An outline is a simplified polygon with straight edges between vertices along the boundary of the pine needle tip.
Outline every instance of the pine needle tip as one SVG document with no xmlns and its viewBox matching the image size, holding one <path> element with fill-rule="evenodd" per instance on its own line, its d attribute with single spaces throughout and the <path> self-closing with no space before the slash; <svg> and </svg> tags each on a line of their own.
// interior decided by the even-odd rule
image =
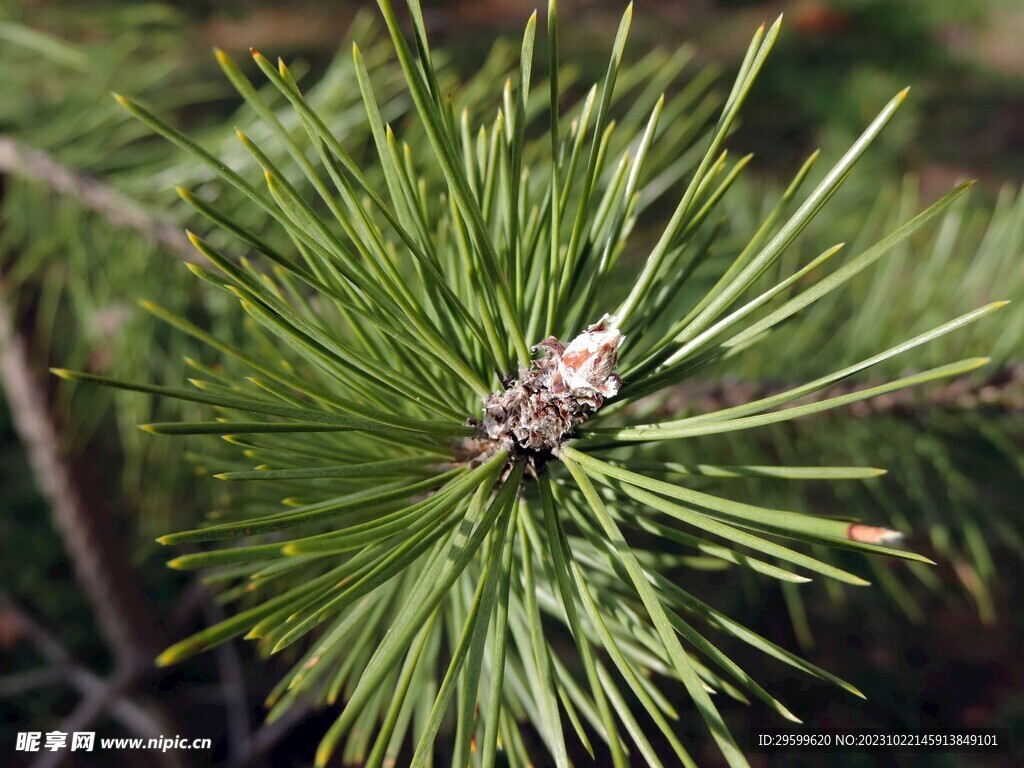
<svg viewBox="0 0 1024 768">
<path fill-rule="evenodd" d="M 329 761 L 332 753 L 332 749 L 324 749 L 322 745 L 317 751 L 315 757 L 314 768 L 325 768 Z"/>
<path fill-rule="evenodd" d="M 792 722 L 799 724 L 803 723 L 802 719 L 801 719 L 794 714 L 787 708 L 780 704 L 777 711 L 786 719 Z"/>
<path fill-rule="evenodd" d="M 169 648 L 155 658 L 154 663 L 155 667 L 166 667 L 172 665 L 178 659 L 177 654 L 173 653 L 174 648 Z"/>
</svg>

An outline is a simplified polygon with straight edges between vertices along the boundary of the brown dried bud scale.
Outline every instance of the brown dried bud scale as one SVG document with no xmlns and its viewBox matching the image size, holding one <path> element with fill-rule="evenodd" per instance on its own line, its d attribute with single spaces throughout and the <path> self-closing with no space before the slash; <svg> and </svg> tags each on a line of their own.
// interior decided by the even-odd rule
<svg viewBox="0 0 1024 768">
<path fill-rule="evenodd" d="M 566 345 L 552 337 L 534 346 L 543 354 L 527 368 L 520 368 L 519 377 L 485 400 L 480 437 L 505 445 L 515 453 L 541 454 L 552 451 L 566 440 L 574 428 L 591 416 L 606 399 L 617 395 L 621 381 L 617 372 L 618 352 L 624 337 L 618 330 L 616 317 L 606 315 Z"/>
</svg>

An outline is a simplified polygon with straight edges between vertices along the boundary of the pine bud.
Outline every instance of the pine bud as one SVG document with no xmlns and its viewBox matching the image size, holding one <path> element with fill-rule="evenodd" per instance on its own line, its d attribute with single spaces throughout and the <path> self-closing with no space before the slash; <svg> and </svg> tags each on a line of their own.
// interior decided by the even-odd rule
<svg viewBox="0 0 1024 768">
<path fill-rule="evenodd" d="M 526 369 L 520 369 L 519 376 L 502 391 L 493 393 L 484 403 L 484 415 L 480 426 L 484 436 L 520 452 L 549 452 L 564 442 L 575 427 L 591 416 L 608 397 L 615 397 L 622 381 L 618 373 L 618 350 L 625 338 L 617 328 L 617 318 L 607 314 L 567 344 L 551 337 L 532 347 L 543 354 Z"/>
</svg>

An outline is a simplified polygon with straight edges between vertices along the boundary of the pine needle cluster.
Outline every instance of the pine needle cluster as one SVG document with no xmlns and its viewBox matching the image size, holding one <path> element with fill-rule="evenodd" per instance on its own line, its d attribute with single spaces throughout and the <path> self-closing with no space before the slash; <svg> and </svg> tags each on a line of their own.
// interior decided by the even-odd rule
<svg viewBox="0 0 1024 768">
<path fill-rule="evenodd" d="M 709 691 L 744 701 L 751 696 L 790 721 L 797 717 L 726 654 L 720 641 L 745 643 L 786 664 L 856 694 L 856 688 L 759 636 L 698 598 L 681 576 L 701 557 L 794 585 L 816 578 L 865 586 L 863 577 L 813 554 L 821 547 L 922 563 L 927 559 L 899 547 L 897 532 L 850 518 L 828 518 L 738 501 L 700 489 L 702 477 L 766 477 L 788 480 L 855 480 L 880 475 L 874 467 L 679 464 L 651 459 L 660 446 L 777 424 L 976 369 L 987 361 L 972 357 L 809 402 L 808 396 L 993 314 L 1003 303 L 989 303 L 797 386 L 729 408 L 644 420 L 646 399 L 800 327 L 802 315 L 938 217 L 966 192 L 967 183 L 837 265 L 840 243 L 765 286 L 761 283 L 837 190 L 907 96 L 899 92 L 809 192 L 813 155 L 705 293 L 691 289 L 721 234 L 715 211 L 750 159 L 730 160 L 723 147 L 779 33 L 780 21 L 755 33 L 717 122 L 695 156 L 679 155 L 693 102 L 656 97 L 616 122 L 612 107 L 633 10 L 622 16 L 604 79 L 573 105 L 560 85 L 556 7 L 548 5 L 546 88 L 532 87 L 537 14 L 526 24 L 518 70 L 494 96 L 496 111 L 440 88 L 418 1 L 410 0 L 411 45 L 388 0 L 378 0 L 417 117 L 404 146 L 382 114 L 372 70 L 354 47 L 354 72 L 376 157 L 369 171 L 310 104 L 287 65 L 252 52 L 260 74 L 290 104 L 303 135 L 289 131 L 238 66 L 222 53 L 218 61 L 287 160 L 240 131 L 238 139 L 264 172 L 257 186 L 141 104 L 117 97 L 128 112 L 193 155 L 277 227 L 277 244 L 219 208 L 217 200 L 181 188 L 182 198 L 245 252 L 237 258 L 198 233 L 188 236 L 210 266 L 188 265 L 212 289 L 233 297 L 252 320 L 250 343 L 242 347 L 152 303 L 149 310 L 217 351 L 218 366 L 197 364 L 191 388 L 135 383 L 59 369 L 60 376 L 188 401 L 217 410 L 215 419 L 148 424 L 154 434 L 222 436 L 240 449 L 219 479 L 248 488 L 210 524 L 161 537 L 162 544 L 200 547 L 171 561 L 173 568 L 204 568 L 238 609 L 231 617 L 168 649 L 158 660 L 165 665 L 241 635 L 254 640 L 262 653 L 300 652 L 294 667 L 268 698 L 271 719 L 306 697 L 343 708 L 317 751 L 320 766 L 340 747 L 351 761 L 375 767 L 396 760 L 410 742 L 412 766 L 430 764 L 445 726 L 452 766 L 494 765 L 499 748 L 510 766 L 530 765 L 524 722 L 538 734 L 553 765 L 568 766 L 572 740 L 622 766 L 637 755 L 648 764 L 695 764 L 671 723 L 684 715 L 657 681 L 680 681 L 730 766 L 747 764 Z M 536 367 L 539 353 L 553 366 L 533 394 L 598 398 L 545 448 L 544 462 L 485 427 L 486 409 Z M 652 200 L 681 175 L 688 183 L 639 266 L 629 239 Z M 646 734 L 656 729 L 674 755 L 659 755 Z M 546 136 L 526 132 L 546 109 Z M 555 635 L 571 638 L 571 654 L 556 650 Z M 636 80 L 637 106 L 649 95 Z"/>
</svg>

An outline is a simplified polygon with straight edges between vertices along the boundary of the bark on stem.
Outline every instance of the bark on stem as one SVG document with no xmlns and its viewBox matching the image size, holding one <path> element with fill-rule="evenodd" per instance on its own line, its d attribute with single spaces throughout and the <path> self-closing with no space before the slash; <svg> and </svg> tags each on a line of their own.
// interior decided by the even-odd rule
<svg viewBox="0 0 1024 768">
<path fill-rule="evenodd" d="M 90 509 L 65 456 L 45 396 L 46 389 L 34 374 L 25 339 L 13 325 L 11 309 L 0 285 L 0 379 L 7 396 L 14 428 L 24 448 L 37 485 L 50 505 L 52 518 L 67 552 L 77 580 L 92 607 L 100 629 L 118 663 L 130 668 L 143 656 L 150 658 L 157 645 L 155 625 L 138 592 L 114 524 L 103 505 Z"/>
</svg>

